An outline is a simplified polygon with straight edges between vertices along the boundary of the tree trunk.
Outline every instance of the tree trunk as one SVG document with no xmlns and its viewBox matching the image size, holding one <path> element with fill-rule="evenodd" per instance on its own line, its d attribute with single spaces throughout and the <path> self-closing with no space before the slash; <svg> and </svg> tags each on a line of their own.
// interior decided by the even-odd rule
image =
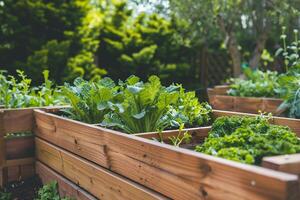
<svg viewBox="0 0 300 200">
<path fill-rule="evenodd" d="M 266 39 L 267 41 L 267 35 L 268 37 L 267 31 L 265 31 L 261 33 L 256 42 L 256 46 L 249 63 L 250 68 L 253 69 L 257 68 L 259 67 L 259 63 L 261 58 L 261 55 L 265 47 Z"/>
<path fill-rule="evenodd" d="M 241 54 L 239 49 L 238 48 L 238 43 L 235 34 L 231 32 L 230 34 L 229 32 L 229 37 L 228 46 L 230 55 L 232 60 L 233 68 L 233 73 L 234 77 L 238 77 L 240 76 L 242 71 L 241 70 Z"/>
<path fill-rule="evenodd" d="M 226 39 L 227 39 L 226 45 L 228 48 L 230 56 L 232 60 L 233 73 L 234 77 L 239 77 L 241 74 L 241 54 L 239 49 L 238 48 L 239 44 L 238 44 L 236 36 L 231 27 L 233 27 L 232 25 L 226 26 L 226 25 L 223 18 L 219 15 L 217 20 L 220 28 L 222 32 L 226 35 Z"/>
</svg>

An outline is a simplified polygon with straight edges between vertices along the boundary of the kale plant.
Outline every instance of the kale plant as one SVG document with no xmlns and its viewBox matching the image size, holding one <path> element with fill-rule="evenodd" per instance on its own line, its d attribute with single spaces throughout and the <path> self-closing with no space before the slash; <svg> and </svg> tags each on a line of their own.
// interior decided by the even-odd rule
<svg viewBox="0 0 300 200">
<path fill-rule="evenodd" d="M 300 141 L 296 135 L 287 127 L 269 124 L 269 117 L 264 116 L 252 117 L 219 117 L 213 124 L 208 136 L 203 144 L 196 147 L 196 151 L 232 160 L 244 163 L 260 165 L 263 156 L 268 156 L 288 154 L 292 154 L 300 152 Z"/>
</svg>

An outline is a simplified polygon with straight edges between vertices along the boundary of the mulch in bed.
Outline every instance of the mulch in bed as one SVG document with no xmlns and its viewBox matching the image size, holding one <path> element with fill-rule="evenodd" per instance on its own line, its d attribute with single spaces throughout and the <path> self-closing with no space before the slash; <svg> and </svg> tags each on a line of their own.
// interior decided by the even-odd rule
<svg viewBox="0 0 300 200">
<path fill-rule="evenodd" d="M 12 182 L 5 186 L 3 190 L 4 192 L 11 193 L 12 195 L 12 199 L 15 200 L 31 200 L 35 199 L 36 195 L 38 191 L 42 186 L 41 180 L 37 176 L 33 176 L 35 177 L 32 177 L 22 181 Z"/>
</svg>

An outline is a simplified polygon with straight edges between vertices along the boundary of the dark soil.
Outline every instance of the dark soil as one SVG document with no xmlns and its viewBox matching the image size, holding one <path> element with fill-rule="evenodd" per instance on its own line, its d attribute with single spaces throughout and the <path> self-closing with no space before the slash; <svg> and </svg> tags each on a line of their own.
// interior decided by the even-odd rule
<svg viewBox="0 0 300 200">
<path fill-rule="evenodd" d="M 40 180 L 37 176 L 30 178 L 29 178 L 25 180 L 16 182 L 12 182 L 5 186 L 3 190 L 1 190 L 7 193 L 11 193 L 12 195 L 12 200 L 31 200 L 35 199 L 36 196 L 39 189 L 40 188 L 42 187 L 42 184 Z"/>
</svg>

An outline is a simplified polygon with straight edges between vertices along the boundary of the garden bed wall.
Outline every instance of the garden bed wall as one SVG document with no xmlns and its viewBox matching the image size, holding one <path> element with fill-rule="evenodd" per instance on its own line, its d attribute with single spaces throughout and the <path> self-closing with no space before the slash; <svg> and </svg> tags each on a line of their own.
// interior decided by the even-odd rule
<svg viewBox="0 0 300 200">
<path fill-rule="evenodd" d="M 231 96 L 227 95 L 227 91 L 229 88 L 229 86 L 216 86 L 213 88 L 208 88 L 207 90 L 210 106 L 211 104 L 214 109 L 223 110 L 240 112 L 249 113 L 258 113 L 259 111 L 266 112 L 271 112 L 272 114 L 277 116 L 281 114 L 277 109 L 279 105 L 283 102 L 281 99 L 274 98 L 254 97 L 243 97 Z"/>
<path fill-rule="evenodd" d="M 104 172 L 114 172 L 172 199 L 251 199 L 299 199 L 299 180 L 297 175 L 279 172 L 261 167 L 247 165 L 203 154 L 157 142 L 147 139 L 114 131 L 68 119 L 40 110 L 35 110 L 36 126 L 35 132 L 38 137 L 36 141 L 38 159 L 53 169 L 73 181 L 78 185 L 89 191 L 97 197 L 98 193 L 94 186 L 104 184 L 103 192 L 107 186 L 117 183 L 106 177 Z M 194 133 L 200 138 L 202 133 L 198 131 Z M 153 193 L 149 193 L 146 197 L 153 198 Z M 108 184 L 100 180 L 111 180 Z M 120 192 L 124 190 L 123 186 L 119 186 Z M 92 172 L 98 176 L 91 176 Z M 79 177 L 78 174 L 85 174 Z"/>
<path fill-rule="evenodd" d="M 34 122 L 33 108 L 11 109 L 4 109 L 3 107 L 0 111 L 0 187 L 1 187 L 10 182 L 15 181 L 20 181 L 32 177 L 35 173 L 35 169 L 34 164 L 35 160 L 34 155 L 34 139 L 33 135 L 31 136 L 18 137 L 6 138 L 5 135 L 12 133 L 29 132 L 33 132 Z M 52 111 L 62 107 L 49 107 L 47 108 L 42 108 L 47 110 Z"/>
</svg>

